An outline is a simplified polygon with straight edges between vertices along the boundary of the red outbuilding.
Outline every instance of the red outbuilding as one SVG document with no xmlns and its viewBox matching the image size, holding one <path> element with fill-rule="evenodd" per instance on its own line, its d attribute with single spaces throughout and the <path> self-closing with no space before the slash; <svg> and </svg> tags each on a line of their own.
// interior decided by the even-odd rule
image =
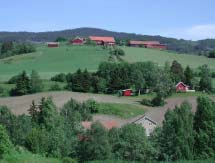
<svg viewBox="0 0 215 163">
<path fill-rule="evenodd" d="M 79 37 L 74 38 L 76 39 L 70 40 L 70 42 L 71 44 L 76 45 L 83 45 L 84 43 L 84 39 Z"/>
<path fill-rule="evenodd" d="M 133 93 L 132 89 L 125 89 L 127 90 L 122 90 L 122 96 L 132 96 L 133 94 Z"/>
<path fill-rule="evenodd" d="M 114 37 L 105 37 L 95 36 L 91 36 L 88 38 L 92 41 L 96 42 L 97 45 L 113 45 L 111 46 L 115 45 L 115 41 Z"/>
<path fill-rule="evenodd" d="M 176 92 L 187 92 L 189 90 L 189 86 L 188 86 L 182 82 L 179 82 L 176 86 Z"/>
<path fill-rule="evenodd" d="M 47 45 L 49 48 L 59 47 L 59 43 L 57 42 L 48 42 Z"/>
<path fill-rule="evenodd" d="M 131 40 L 129 43 L 130 46 L 135 47 L 142 47 L 149 48 L 160 49 L 164 50 L 167 49 L 167 45 L 163 44 L 162 44 L 158 41 L 139 41 Z"/>
</svg>

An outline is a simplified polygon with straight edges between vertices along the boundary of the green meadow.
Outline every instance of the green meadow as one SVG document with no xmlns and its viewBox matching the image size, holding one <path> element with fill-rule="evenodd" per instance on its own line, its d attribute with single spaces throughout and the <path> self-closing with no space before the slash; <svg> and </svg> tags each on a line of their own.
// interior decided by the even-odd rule
<svg viewBox="0 0 215 163">
<path fill-rule="evenodd" d="M 159 50 L 151 49 L 139 48 L 129 47 L 125 47 L 123 48 L 126 54 L 124 58 L 126 61 L 131 62 L 148 61 L 152 61 L 156 63 L 160 66 L 164 66 L 165 62 L 167 61 L 171 64 L 172 61 L 175 60 L 182 64 L 183 67 L 186 67 L 188 65 L 193 68 L 195 69 L 204 64 L 206 64 L 210 67 L 208 68 L 215 70 L 215 59 L 210 59 L 204 56 L 200 56 L 187 54 L 179 54 L 172 52 Z"/>
<path fill-rule="evenodd" d="M 52 76 L 58 73 L 65 72 L 75 72 L 79 68 L 83 69 L 86 68 L 90 71 L 96 71 L 99 64 L 103 61 L 108 61 L 109 51 L 101 48 L 102 47 L 84 46 L 79 46 L 63 45 L 58 48 L 47 48 L 45 45 L 37 47 L 37 52 L 31 53 L 29 54 L 19 55 L 3 59 L 0 60 L 0 81 L 6 81 L 12 76 L 17 74 L 24 70 L 30 73 L 32 69 L 38 71 L 43 79 L 48 79 Z M 191 65 L 189 66 L 193 68 L 197 68 L 201 65 L 206 64 L 212 69 L 215 70 L 215 59 L 208 59 L 207 57 L 184 54 L 177 54 L 172 52 L 141 48 L 123 47 L 126 54 L 123 58 L 125 62 L 132 62 L 151 61 L 156 63 L 160 66 L 163 66 L 166 61 L 173 62 L 171 61 L 176 60 L 184 66 Z"/>
</svg>

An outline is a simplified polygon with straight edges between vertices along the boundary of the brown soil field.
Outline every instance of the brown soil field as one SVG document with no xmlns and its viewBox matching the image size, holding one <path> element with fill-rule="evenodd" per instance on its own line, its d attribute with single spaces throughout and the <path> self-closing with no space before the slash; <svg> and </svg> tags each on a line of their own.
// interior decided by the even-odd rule
<svg viewBox="0 0 215 163">
<path fill-rule="evenodd" d="M 0 105 L 2 106 L 4 105 L 11 109 L 13 113 L 18 115 L 23 114 L 27 114 L 30 105 L 33 100 L 37 103 L 39 102 L 42 97 L 52 97 L 53 100 L 55 104 L 58 108 L 61 108 L 66 102 L 72 98 L 80 102 L 81 102 L 85 101 L 89 99 L 93 99 L 98 102 L 103 103 L 116 103 L 135 104 L 139 105 L 139 104 L 134 97 L 134 99 L 130 98 L 129 99 L 125 98 L 121 98 L 116 96 L 111 95 L 97 94 L 85 93 L 81 93 L 65 91 L 62 91 L 58 92 L 54 92 L 40 93 L 36 94 L 17 97 L 12 97 L 0 98 Z M 159 124 L 161 124 L 164 119 L 165 112 L 169 109 L 174 109 L 176 105 L 179 106 L 185 101 L 188 101 L 192 106 L 192 111 L 195 112 L 197 106 L 196 97 L 177 97 L 173 98 L 170 98 L 166 100 L 166 105 L 162 107 L 146 107 L 146 111 L 145 115 L 147 116 Z M 115 116 L 109 115 L 94 115 L 94 121 L 103 121 L 114 120 L 121 126 L 124 124 L 133 122 L 134 121 L 144 115 L 140 115 L 134 118 L 127 119 L 123 119 Z M 212 98 L 215 99 L 215 97 Z"/>
</svg>

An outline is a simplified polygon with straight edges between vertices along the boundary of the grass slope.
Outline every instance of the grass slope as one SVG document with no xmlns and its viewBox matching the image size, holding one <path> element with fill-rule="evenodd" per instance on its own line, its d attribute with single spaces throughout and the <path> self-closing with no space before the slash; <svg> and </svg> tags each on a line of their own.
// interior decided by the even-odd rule
<svg viewBox="0 0 215 163">
<path fill-rule="evenodd" d="M 205 64 L 207 64 L 211 69 L 215 70 L 215 61 L 214 59 L 210 59 L 206 57 L 202 56 L 191 55 L 185 54 L 179 54 L 171 52 L 158 50 L 152 49 L 141 48 L 129 47 L 125 47 L 123 48 L 126 54 L 124 58 L 127 61 L 132 62 L 151 61 L 155 62 L 156 63 L 160 66 L 164 66 L 165 62 L 168 61 L 171 63 L 174 60 L 176 60 L 184 66 L 184 67 L 188 65 L 193 68 L 197 68 L 202 65 Z"/>
<path fill-rule="evenodd" d="M 74 72 L 79 68 L 83 69 L 86 68 L 91 71 L 96 71 L 100 62 L 108 60 L 109 55 L 107 50 L 103 50 L 101 47 L 79 46 L 64 46 L 57 48 L 38 47 L 37 52 L 29 54 L 13 56 L 14 57 L 7 58 L 0 60 L 0 81 L 6 80 L 13 75 L 17 74 L 24 70 L 29 72 L 33 69 L 39 72 L 42 78 L 49 78 L 57 73 L 64 72 Z"/>
<path fill-rule="evenodd" d="M 138 115 L 143 115 L 145 113 L 145 109 L 141 106 L 140 105 L 124 104 L 108 103 L 102 103 L 98 104 L 98 112 L 101 114 L 113 115 L 117 116 L 121 118 L 125 118 L 125 119 L 134 117 Z"/>
<path fill-rule="evenodd" d="M 195 161 L 183 161 L 169 162 L 151 162 L 154 163 L 214 163 L 214 160 L 197 160 Z M 105 160 L 107 161 L 101 160 L 103 161 L 92 161 L 87 163 L 141 163 L 137 161 L 132 162 L 134 161 L 129 161 L 115 160 Z"/>
<path fill-rule="evenodd" d="M 45 79 L 49 78 L 55 74 L 63 72 L 75 72 L 79 68 L 83 69 L 86 68 L 90 71 L 96 71 L 99 64 L 103 61 L 108 61 L 109 54 L 108 50 L 105 50 L 100 47 L 84 46 L 79 46 L 63 45 L 58 48 L 48 48 L 45 46 L 38 46 L 37 52 L 29 54 L 19 55 L 3 59 L 0 60 L 0 81 L 4 81 L 9 79 L 10 77 L 19 73 L 25 69 L 28 73 L 33 69 L 39 72 L 42 78 Z M 190 67 L 195 68 L 199 66 L 204 64 L 208 64 L 211 69 L 215 70 L 215 59 L 209 59 L 205 57 L 185 54 L 178 54 L 170 52 L 151 49 L 139 48 L 127 47 L 123 47 L 126 53 L 125 57 L 123 57 L 125 61 L 132 62 L 151 61 L 157 63 L 162 67 L 166 61 L 172 62 L 173 60 L 177 60 L 184 66 L 190 65 Z"/>
</svg>

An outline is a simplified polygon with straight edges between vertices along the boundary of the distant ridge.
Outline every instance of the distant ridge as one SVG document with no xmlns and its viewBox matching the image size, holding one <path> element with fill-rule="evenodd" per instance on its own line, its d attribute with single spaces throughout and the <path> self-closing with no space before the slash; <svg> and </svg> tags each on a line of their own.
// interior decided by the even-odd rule
<svg viewBox="0 0 215 163">
<path fill-rule="evenodd" d="M 112 36 L 116 38 L 117 39 L 130 39 L 135 40 L 154 41 L 154 40 L 158 41 L 163 44 L 167 44 L 168 45 L 168 49 L 171 50 L 181 53 L 185 53 L 204 54 L 211 50 L 215 50 L 215 39 L 209 39 L 197 41 L 191 41 L 180 39 L 180 40 L 173 38 L 169 38 L 160 36 L 156 36 L 144 35 L 132 33 L 118 32 L 110 31 L 102 29 L 85 27 L 83 28 L 79 28 L 68 30 L 57 31 L 41 32 L 0 32 L 0 42 L 9 41 L 13 41 L 24 42 L 28 41 L 35 42 L 43 42 L 52 41 L 56 40 L 57 37 L 63 37 L 69 39 L 78 36 L 87 37 L 91 35 L 100 36 Z"/>
</svg>

